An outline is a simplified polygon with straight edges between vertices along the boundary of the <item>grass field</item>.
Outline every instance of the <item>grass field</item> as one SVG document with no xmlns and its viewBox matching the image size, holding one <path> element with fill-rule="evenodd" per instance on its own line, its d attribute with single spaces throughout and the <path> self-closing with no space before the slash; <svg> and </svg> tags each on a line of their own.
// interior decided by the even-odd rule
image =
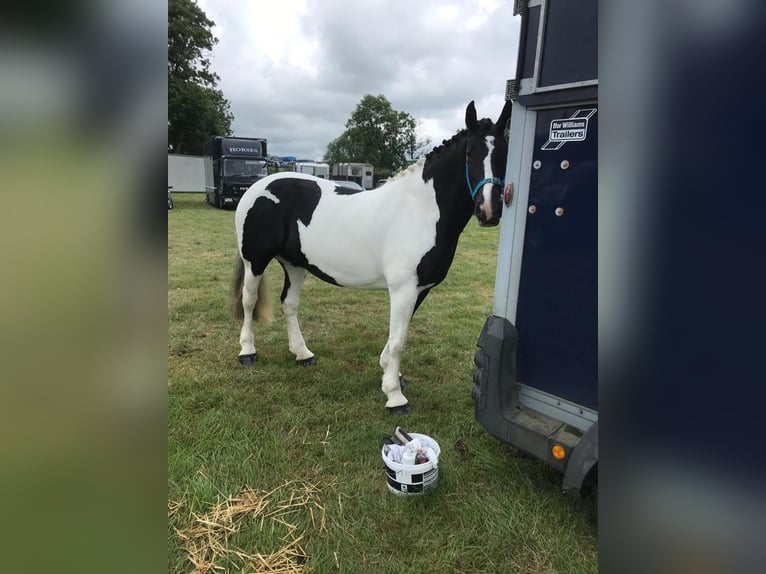
<svg viewBox="0 0 766 574">
<path fill-rule="evenodd" d="M 247 369 L 237 364 L 239 323 L 230 316 L 228 301 L 229 285 L 236 253 L 232 213 L 207 206 L 202 195 L 174 194 L 175 209 L 168 213 L 168 391 L 169 395 L 168 462 L 168 572 L 497 573 L 588 573 L 597 571 L 597 538 L 582 505 L 559 494 L 560 476 L 543 465 L 516 452 L 493 438 L 475 421 L 471 396 L 473 357 L 476 341 L 487 315 L 491 314 L 498 229 L 481 229 L 472 221 L 464 231 L 449 277 L 430 294 L 413 319 L 402 364 L 412 415 L 403 417 L 387 414 L 380 386 L 379 354 L 387 338 L 387 293 L 345 290 L 308 277 L 298 315 L 307 344 L 318 357 L 318 366 L 299 368 L 288 349 L 285 324 L 277 307 L 274 323 L 256 324 L 257 365 Z M 441 447 L 438 488 L 421 497 L 397 497 L 387 491 L 379 442 L 398 425 L 436 438 Z M 282 270 L 272 263 L 268 280 L 277 304 L 282 282 Z"/>
</svg>

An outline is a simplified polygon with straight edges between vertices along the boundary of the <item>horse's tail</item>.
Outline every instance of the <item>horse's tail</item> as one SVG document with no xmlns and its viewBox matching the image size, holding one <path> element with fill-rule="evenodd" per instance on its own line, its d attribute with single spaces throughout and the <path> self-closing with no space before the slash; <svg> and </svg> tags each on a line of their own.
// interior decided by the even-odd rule
<svg viewBox="0 0 766 574">
<path fill-rule="evenodd" d="M 242 302 L 242 292 L 244 283 L 245 267 L 242 258 L 238 256 L 235 265 L 235 270 L 232 285 L 231 300 L 234 317 L 240 320 L 244 318 L 244 310 Z M 256 303 L 253 313 L 253 318 L 257 321 L 262 321 L 267 322 L 273 320 L 273 314 L 272 303 L 264 271 L 264 273 L 259 284 Z"/>
</svg>

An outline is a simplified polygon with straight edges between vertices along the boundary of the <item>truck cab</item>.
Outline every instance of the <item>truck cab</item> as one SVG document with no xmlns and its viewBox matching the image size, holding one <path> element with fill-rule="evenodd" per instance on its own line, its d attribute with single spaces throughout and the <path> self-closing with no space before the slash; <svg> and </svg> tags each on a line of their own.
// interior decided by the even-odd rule
<svg viewBox="0 0 766 574">
<path fill-rule="evenodd" d="M 267 175 L 267 140 L 263 138 L 253 138 L 212 136 L 206 147 L 204 156 L 205 172 L 205 184 L 206 202 L 220 208 L 235 208 L 244 193 L 254 183 Z"/>
</svg>

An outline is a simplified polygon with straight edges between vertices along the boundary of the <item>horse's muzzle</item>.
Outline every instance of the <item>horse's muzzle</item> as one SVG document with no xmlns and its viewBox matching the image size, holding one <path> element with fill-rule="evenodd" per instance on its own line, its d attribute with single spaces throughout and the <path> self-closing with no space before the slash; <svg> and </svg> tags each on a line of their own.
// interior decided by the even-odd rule
<svg viewBox="0 0 766 574">
<path fill-rule="evenodd" d="M 492 199 L 488 202 L 480 201 L 475 204 L 475 215 L 480 226 L 485 227 L 492 227 L 498 225 L 502 214 L 502 204 L 501 195 L 493 193 Z M 489 203 L 489 210 L 487 210 L 487 203 Z"/>
</svg>

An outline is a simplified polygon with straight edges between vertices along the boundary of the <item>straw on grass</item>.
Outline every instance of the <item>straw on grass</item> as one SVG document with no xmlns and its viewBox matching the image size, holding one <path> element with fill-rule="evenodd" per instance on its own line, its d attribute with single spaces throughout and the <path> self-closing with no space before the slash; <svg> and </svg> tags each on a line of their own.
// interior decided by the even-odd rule
<svg viewBox="0 0 766 574">
<path fill-rule="evenodd" d="M 290 481 L 268 492 L 246 488 L 235 496 L 230 496 L 217 504 L 208 512 L 202 515 L 192 513 L 192 525 L 184 529 L 175 529 L 175 533 L 183 542 L 187 557 L 193 567 L 192 574 L 207 574 L 212 571 L 230 572 L 232 568 L 243 573 L 302 574 L 308 571 L 307 554 L 300 545 L 304 534 L 298 532 L 298 525 L 286 520 L 286 515 L 309 511 L 312 524 L 315 525 L 314 510 L 319 510 L 320 530 L 325 530 L 324 509 L 319 502 L 318 495 L 321 489 L 315 484 Z M 282 547 L 276 551 L 268 554 L 248 552 L 229 543 L 229 538 L 239 532 L 245 519 L 257 519 L 260 532 L 267 526 L 274 529 L 275 523 L 283 525 L 288 530 L 282 538 Z M 169 517 L 175 514 L 183 502 L 168 502 Z M 289 488 L 289 500 L 278 503 L 274 502 L 280 492 Z"/>
</svg>

